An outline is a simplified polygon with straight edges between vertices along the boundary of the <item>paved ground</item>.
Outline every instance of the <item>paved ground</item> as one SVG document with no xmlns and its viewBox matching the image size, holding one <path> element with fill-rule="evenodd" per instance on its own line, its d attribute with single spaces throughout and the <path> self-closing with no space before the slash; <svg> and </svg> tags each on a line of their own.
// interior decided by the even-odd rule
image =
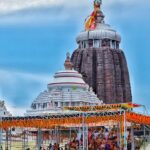
<svg viewBox="0 0 150 150">
<path fill-rule="evenodd" d="M 11 146 L 11 150 L 21 150 L 23 146 L 23 143 L 21 142 L 12 142 Z M 36 143 L 32 142 L 27 143 L 29 144 L 30 150 L 35 150 L 35 144 Z M 3 149 L 5 149 L 5 144 L 3 144 Z M 10 148 L 9 147 L 9 149 L 10 149 Z"/>
<path fill-rule="evenodd" d="M 150 150 L 150 142 L 148 143 L 146 143 L 145 146 L 141 146 L 143 147 L 139 150 Z"/>
</svg>

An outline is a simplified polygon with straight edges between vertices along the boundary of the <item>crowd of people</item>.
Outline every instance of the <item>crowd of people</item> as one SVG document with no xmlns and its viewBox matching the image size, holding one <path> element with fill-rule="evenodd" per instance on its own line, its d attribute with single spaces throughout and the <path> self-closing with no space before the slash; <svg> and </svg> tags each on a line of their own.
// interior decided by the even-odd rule
<svg viewBox="0 0 150 150">
<path fill-rule="evenodd" d="M 117 129 L 114 128 L 109 131 L 109 130 L 105 128 L 94 129 L 90 128 L 92 129 L 89 129 L 88 134 L 88 142 L 85 144 L 88 144 L 88 149 L 91 150 L 120 150 L 119 143 L 120 142 L 119 139 L 119 134 L 117 133 Z M 78 148 L 83 146 L 83 136 L 81 135 L 80 139 L 77 137 L 74 138 L 69 144 L 70 145 L 66 145 L 65 150 L 77 150 L 81 148 Z M 131 134 L 129 131 L 127 139 L 128 143 L 127 149 L 130 150 L 131 150 Z"/>
<path fill-rule="evenodd" d="M 64 149 L 59 147 L 61 146 L 57 143 L 54 143 L 54 145 L 50 144 L 49 145 L 47 148 L 44 148 L 40 147 L 40 150 L 62 150 Z"/>
<path fill-rule="evenodd" d="M 101 127 L 94 128 L 90 128 L 87 130 L 89 131 L 84 133 L 86 134 L 83 139 L 83 135 L 82 132 L 73 132 L 69 138 L 67 138 L 69 141 L 64 147 L 63 143 L 64 143 L 63 139 L 60 143 L 62 144 L 55 143 L 53 144 L 50 144 L 47 146 L 42 145 L 39 150 L 78 150 L 83 149 L 83 145 L 85 146 L 85 150 L 88 146 L 88 150 L 119 150 L 124 149 L 122 145 L 122 147 L 120 147 L 120 142 L 121 142 L 120 138 L 120 134 L 117 128 L 117 127 L 114 126 L 113 128 Z M 126 134 L 127 146 L 127 150 L 131 150 L 132 140 L 131 131 L 130 128 Z M 2 150 L 3 149 L 1 145 L 0 148 L 0 150 Z M 135 149 L 137 150 L 140 149 L 136 147 Z M 30 150 L 30 148 L 25 149 L 28 150 Z M 4 149 L 7 150 L 7 148 Z"/>
<path fill-rule="evenodd" d="M 118 147 L 120 146 L 120 135 L 117 129 L 117 128 L 114 127 L 110 129 L 108 129 L 104 127 L 101 127 L 97 128 L 89 128 L 88 133 L 85 139 L 84 140 L 86 141 L 83 141 L 83 137 L 83 136 L 81 133 L 73 134 L 73 137 L 71 137 L 70 142 L 69 142 L 64 146 L 66 147 L 59 147 L 61 146 L 57 143 L 53 144 L 49 144 L 49 146 L 45 148 L 46 147 L 41 147 L 40 150 L 78 150 L 83 149 L 83 142 L 85 143 L 85 148 L 86 148 L 88 144 L 88 150 L 118 150 L 122 149 L 123 150 L 123 146 L 122 148 Z M 127 150 L 131 150 L 131 133 L 129 129 L 127 139 Z"/>
</svg>

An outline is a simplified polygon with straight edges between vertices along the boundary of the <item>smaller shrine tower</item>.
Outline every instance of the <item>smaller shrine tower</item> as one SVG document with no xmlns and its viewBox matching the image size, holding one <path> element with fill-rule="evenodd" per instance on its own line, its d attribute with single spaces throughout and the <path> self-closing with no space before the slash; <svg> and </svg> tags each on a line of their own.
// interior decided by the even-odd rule
<svg viewBox="0 0 150 150">
<path fill-rule="evenodd" d="M 31 108 L 27 111 L 25 115 L 28 116 L 33 116 L 50 114 L 61 113 L 65 110 L 62 109 L 67 106 L 93 106 L 100 105 L 104 103 L 102 101 L 98 99 L 97 95 L 93 92 L 92 88 L 91 88 L 86 84 L 82 78 L 82 75 L 73 69 L 73 65 L 71 62 L 69 53 L 67 53 L 67 56 L 65 61 L 64 64 L 65 69 L 61 71 L 59 71 L 55 73 L 53 81 L 47 85 L 47 90 L 44 90 L 46 91 L 40 93 L 38 97 L 35 99 L 31 105 Z"/>
</svg>

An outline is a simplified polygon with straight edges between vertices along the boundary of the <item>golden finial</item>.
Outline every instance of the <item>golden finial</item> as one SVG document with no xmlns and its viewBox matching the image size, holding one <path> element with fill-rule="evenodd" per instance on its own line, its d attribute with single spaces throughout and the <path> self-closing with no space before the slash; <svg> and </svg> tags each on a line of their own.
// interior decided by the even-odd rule
<svg viewBox="0 0 150 150">
<path fill-rule="evenodd" d="M 66 57 L 65 64 L 64 62 L 65 70 L 72 70 L 73 68 L 73 64 L 71 63 L 70 54 L 71 53 L 67 52 Z"/>
</svg>

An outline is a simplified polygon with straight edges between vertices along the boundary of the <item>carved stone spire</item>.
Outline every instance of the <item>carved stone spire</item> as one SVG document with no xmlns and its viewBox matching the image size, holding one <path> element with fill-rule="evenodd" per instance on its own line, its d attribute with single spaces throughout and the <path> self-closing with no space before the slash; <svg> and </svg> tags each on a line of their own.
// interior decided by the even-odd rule
<svg viewBox="0 0 150 150">
<path fill-rule="evenodd" d="M 73 68 L 73 64 L 71 62 L 70 55 L 69 51 L 66 55 L 66 59 L 64 64 L 65 70 L 72 70 Z"/>
<path fill-rule="evenodd" d="M 100 0 L 94 0 L 94 10 L 100 10 L 101 9 L 102 1 Z"/>
<path fill-rule="evenodd" d="M 84 81 L 92 87 L 94 91 L 100 99 L 104 101 L 104 103 L 124 103 L 132 101 L 132 96 L 128 69 L 125 55 L 122 49 L 121 50 L 119 45 L 121 41 L 121 36 L 117 32 L 117 31 L 112 28 L 107 24 L 104 23 L 104 16 L 101 10 L 101 6 L 102 2 L 101 0 L 94 0 L 94 10 L 86 22 L 84 31 L 80 32 L 76 39 L 78 47 L 73 53 L 71 59 L 75 70 L 76 70 L 83 75 Z"/>
<path fill-rule="evenodd" d="M 95 21 L 96 25 L 100 23 L 104 23 L 104 17 L 105 17 L 101 9 L 102 1 L 103 0 L 95 0 L 94 3 L 94 11 L 96 11 L 96 17 Z"/>
<path fill-rule="evenodd" d="M 86 31 L 93 30 L 100 24 L 103 24 L 104 22 L 104 16 L 102 10 L 101 12 L 101 7 L 102 1 L 100 0 L 94 0 L 94 10 L 90 16 L 89 15 L 88 19 L 86 19 L 85 25 L 85 29 Z"/>
</svg>

